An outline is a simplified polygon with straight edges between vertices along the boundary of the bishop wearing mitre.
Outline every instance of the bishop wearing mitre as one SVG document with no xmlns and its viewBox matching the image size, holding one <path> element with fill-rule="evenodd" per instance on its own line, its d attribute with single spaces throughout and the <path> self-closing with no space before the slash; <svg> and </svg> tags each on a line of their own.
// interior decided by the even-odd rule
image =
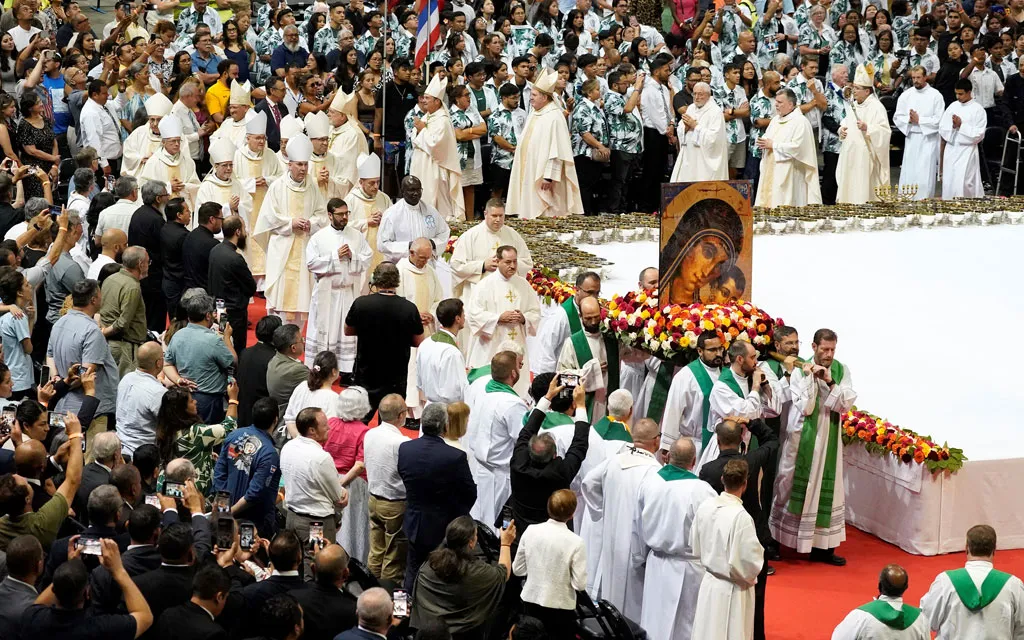
<svg viewBox="0 0 1024 640">
<path fill-rule="evenodd" d="M 178 117 L 172 114 L 162 117 L 159 126 L 161 141 L 161 147 L 146 163 L 139 176 L 140 187 L 151 180 L 158 180 L 170 185 L 172 197 L 183 197 L 191 209 L 195 210 L 195 196 L 200 184 L 194 161 L 187 153 L 181 153 L 182 141 L 182 124 Z"/>
<path fill-rule="evenodd" d="M 246 223 L 246 230 L 252 230 L 250 220 L 253 203 L 252 197 L 244 188 L 241 182 L 234 174 L 234 167 L 236 150 L 231 142 L 224 137 L 212 143 L 209 150 L 212 169 L 202 182 L 196 196 L 196 208 L 207 202 L 214 202 L 220 204 L 225 218 L 231 215 L 239 215 Z"/>
<path fill-rule="evenodd" d="M 265 295 L 268 314 L 278 315 L 287 323 L 303 326 L 309 311 L 313 282 L 306 261 L 306 246 L 311 235 L 327 225 L 326 202 L 308 174 L 312 145 L 306 135 L 298 134 L 288 141 L 289 168 L 286 175 L 271 185 L 263 202 L 253 233 L 254 240 L 259 243 L 266 253 Z"/>
<path fill-rule="evenodd" d="M 242 83 L 232 80 L 230 90 L 228 109 L 229 117 L 224 120 L 221 125 L 210 137 L 211 143 L 222 137 L 226 137 L 237 147 L 241 147 L 247 134 L 245 126 L 248 118 L 256 114 L 251 107 L 251 88 L 248 82 Z"/>
<path fill-rule="evenodd" d="M 423 119 L 414 118 L 413 122 L 416 132 L 412 139 L 412 157 L 410 173 L 420 179 L 423 186 L 423 201 L 437 209 L 447 220 L 463 218 L 465 208 L 462 189 L 461 168 L 455 132 L 449 112 L 443 103 L 449 81 L 443 73 L 433 77 L 424 94 L 423 102 L 425 114 Z"/>
<path fill-rule="evenodd" d="M 336 197 L 341 197 L 339 186 L 336 181 L 335 156 L 328 153 L 331 126 L 327 114 L 323 112 L 311 112 L 305 116 L 304 121 L 306 133 L 313 146 L 313 151 L 310 161 L 310 173 L 325 199 Z"/>
<path fill-rule="evenodd" d="M 552 98 L 559 73 L 551 69 L 543 69 L 539 74 L 530 94 L 531 110 L 515 151 L 508 190 L 508 211 L 524 220 L 542 216 L 561 216 L 584 213 L 567 122 L 561 108 Z"/>
<path fill-rule="evenodd" d="M 331 127 L 329 138 L 328 152 L 334 159 L 335 180 L 337 197 L 344 198 L 358 183 L 358 175 L 357 160 L 361 155 L 369 152 L 366 138 L 358 124 L 357 109 L 358 96 L 355 92 L 348 94 L 338 91 L 327 112 Z"/>
<path fill-rule="evenodd" d="M 838 186 L 837 199 L 839 203 L 861 204 L 879 200 L 875 188 L 889 185 L 889 155 L 891 131 L 886 110 L 873 92 L 874 65 L 859 65 L 856 71 L 852 88 L 854 103 L 841 122 L 838 134 L 842 142 L 838 162 L 836 176 Z"/>
<path fill-rule="evenodd" d="M 344 198 L 350 209 L 350 224 L 363 233 L 374 253 L 369 270 L 370 274 L 384 258 L 377 250 L 377 232 L 384 213 L 393 204 L 389 196 L 379 189 L 380 184 L 381 160 L 374 152 L 361 156 L 357 159 L 358 177 L 358 185 Z"/>
<path fill-rule="evenodd" d="M 278 151 L 274 156 L 277 160 L 280 166 L 282 174 L 287 171 L 288 163 L 287 148 L 287 141 L 296 135 L 304 132 L 304 122 L 292 115 L 287 115 L 281 119 L 280 128 L 281 144 Z"/>
<path fill-rule="evenodd" d="M 162 118 L 169 114 L 173 105 L 163 93 L 156 93 L 145 101 L 144 106 L 147 116 L 148 126 L 135 128 L 123 144 L 122 175 L 138 176 L 145 163 L 161 146 L 161 138 L 159 130 L 159 123 Z"/>
<path fill-rule="evenodd" d="M 468 303 L 466 314 L 470 336 L 467 352 L 467 366 L 472 369 L 488 365 L 503 341 L 510 340 L 522 346 L 524 355 L 521 371 L 529 371 L 529 355 L 526 349 L 526 336 L 535 334 L 540 321 L 540 309 L 537 295 L 527 280 L 517 273 L 517 251 L 513 246 L 504 245 L 497 248 L 495 255 L 497 262 L 496 269 L 483 278 L 473 291 Z M 514 389 L 525 398 L 529 388 L 529 376 L 522 375 Z"/>
<path fill-rule="evenodd" d="M 284 175 L 285 169 L 277 160 L 275 154 L 266 150 L 266 139 L 267 116 L 265 112 L 255 112 L 245 124 L 246 135 L 243 145 L 233 155 L 233 173 L 251 199 L 250 213 L 247 219 L 247 229 L 251 234 L 256 225 L 270 184 Z M 264 251 L 258 242 L 248 242 L 244 252 L 251 271 L 257 282 L 259 289 L 263 290 L 263 277 L 266 272 L 266 259 Z"/>
<path fill-rule="evenodd" d="M 778 91 L 775 98 L 776 114 L 772 118 L 763 136 L 757 140 L 757 147 L 763 151 L 760 169 L 761 174 L 756 199 L 756 206 L 770 208 L 781 206 L 803 206 L 809 204 L 822 204 L 814 134 L 810 123 L 797 106 L 796 95 L 790 88 L 783 88 Z"/>
<path fill-rule="evenodd" d="M 689 182 L 715 180 L 728 180 L 728 138 L 722 109 L 711 97 L 711 86 L 700 81 L 693 87 L 693 101 L 686 109 L 682 117 L 679 132 L 679 150 L 671 178 L 671 182 Z"/>
</svg>

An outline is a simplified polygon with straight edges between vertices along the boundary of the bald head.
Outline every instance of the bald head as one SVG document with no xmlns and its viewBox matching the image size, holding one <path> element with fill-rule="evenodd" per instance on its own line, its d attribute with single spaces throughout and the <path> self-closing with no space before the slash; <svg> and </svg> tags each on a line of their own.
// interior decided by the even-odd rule
<svg viewBox="0 0 1024 640">
<path fill-rule="evenodd" d="M 163 347 L 157 342 L 151 341 L 143 344 L 139 349 L 137 353 L 138 369 L 155 376 L 161 371 L 162 365 L 158 363 L 163 356 Z"/>
<path fill-rule="evenodd" d="M 658 450 L 660 439 L 660 428 L 657 422 L 649 418 L 643 418 L 634 425 L 632 432 L 633 443 L 635 447 L 652 453 Z"/>
<path fill-rule="evenodd" d="M 688 438 L 679 437 L 672 445 L 669 451 L 669 461 L 672 465 L 682 469 L 691 470 L 696 462 L 696 450 L 693 441 Z"/>
<path fill-rule="evenodd" d="M 367 590 L 360 594 L 357 601 L 357 613 L 359 626 L 385 635 L 391 625 L 392 620 L 393 604 L 389 592 L 378 586 Z"/>
<path fill-rule="evenodd" d="M 883 568 L 879 578 L 879 594 L 891 597 L 901 597 L 909 585 L 909 578 L 905 569 L 897 564 L 890 564 Z"/>
<path fill-rule="evenodd" d="M 31 439 L 27 439 L 15 448 L 15 465 L 17 473 L 24 477 L 36 479 L 40 477 L 46 466 L 47 452 L 44 444 L 37 440 Z"/>
<path fill-rule="evenodd" d="M 112 252 L 115 249 L 123 250 L 128 245 L 126 232 L 118 228 L 109 228 L 103 232 L 100 243 L 104 253 Z"/>
<path fill-rule="evenodd" d="M 601 308 L 598 299 L 594 297 L 586 297 L 580 303 L 580 311 L 581 315 L 588 312 L 600 314 Z"/>
<path fill-rule="evenodd" d="M 344 583 L 348 576 L 349 555 L 340 544 L 329 544 L 316 555 L 315 562 L 315 571 L 317 582 L 323 587 L 341 587 Z"/>
<path fill-rule="evenodd" d="M 721 450 L 738 448 L 742 439 L 743 425 L 736 421 L 727 419 L 718 424 L 715 430 L 717 436 L 719 447 Z"/>
<path fill-rule="evenodd" d="M 646 290 L 652 290 L 658 288 L 659 270 L 655 267 L 646 267 L 640 274 L 639 281 L 638 283 L 641 289 Z"/>
</svg>

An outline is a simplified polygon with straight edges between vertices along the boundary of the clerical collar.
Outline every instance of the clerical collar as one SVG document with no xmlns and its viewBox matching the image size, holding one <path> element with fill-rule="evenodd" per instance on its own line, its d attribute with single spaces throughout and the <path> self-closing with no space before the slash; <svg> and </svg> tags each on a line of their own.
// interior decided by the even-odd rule
<svg viewBox="0 0 1024 640">
<path fill-rule="evenodd" d="M 263 156 L 263 151 L 257 152 L 251 150 L 246 143 L 241 149 L 243 156 L 249 159 L 254 160 L 262 160 Z"/>
<path fill-rule="evenodd" d="M 455 334 L 443 327 L 439 328 L 439 332 L 442 332 L 452 337 L 453 339 L 457 339 L 457 337 Z"/>
</svg>

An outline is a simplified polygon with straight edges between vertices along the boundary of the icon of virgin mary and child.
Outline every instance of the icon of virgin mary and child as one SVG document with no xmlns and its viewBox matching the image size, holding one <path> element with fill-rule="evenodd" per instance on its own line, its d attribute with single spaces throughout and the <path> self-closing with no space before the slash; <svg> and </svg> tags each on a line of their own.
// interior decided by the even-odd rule
<svg viewBox="0 0 1024 640">
<path fill-rule="evenodd" d="M 662 272 L 668 280 L 670 301 L 675 304 L 711 303 L 724 304 L 742 297 L 746 287 L 746 276 L 737 264 L 743 244 L 743 223 L 733 207 L 718 198 L 706 198 L 696 202 L 685 213 L 662 250 L 662 255 L 672 257 L 667 266 L 663 263 Z"/>
</svg>

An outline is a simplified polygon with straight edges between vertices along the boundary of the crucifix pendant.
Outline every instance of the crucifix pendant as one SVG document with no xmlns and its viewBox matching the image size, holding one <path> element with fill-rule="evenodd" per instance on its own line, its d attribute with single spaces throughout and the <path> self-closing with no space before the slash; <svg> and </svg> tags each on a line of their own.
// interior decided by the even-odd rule
<svg viewBox="0 0 1024 640">
<path fill-rule="evenodd" d="M 510 303 L 510 304 L 514 303 L 517 298 L 517 297 L 514 292 L 515 291 L 509 290 L 506 296 L 504 296 Z"/>
</svg>

